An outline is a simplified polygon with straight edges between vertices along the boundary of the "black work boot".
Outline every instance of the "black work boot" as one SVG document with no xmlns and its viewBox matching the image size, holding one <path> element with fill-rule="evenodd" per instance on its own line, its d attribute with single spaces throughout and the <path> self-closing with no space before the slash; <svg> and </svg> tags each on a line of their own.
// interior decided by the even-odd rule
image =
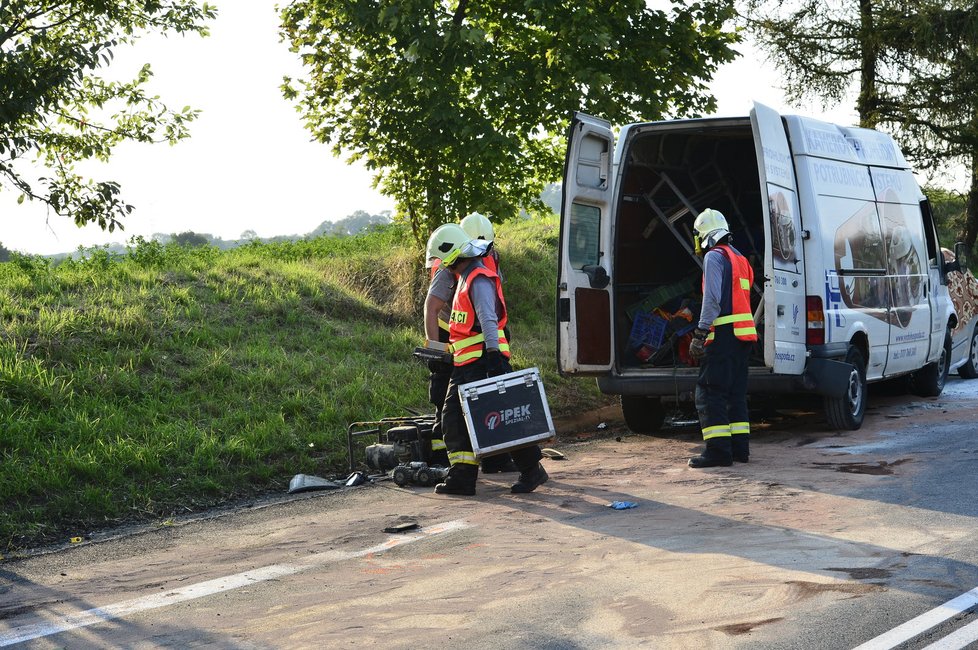
<svg viewBox="0 0 978 650">
<path fill-rule="evenodd" d="M 706 441 L 706 449 L 701 455 L 689 459 L 688 464 L 690 468 L 703 468 L 719 466 L 732 466 L 731 441 L 730 437 L 725 437 L 712 438 Z"/>
<path fill-rule="evenodd" d="M 521 472 L 518 481 L 511 488 L 511 493 L 530 493 L 549 479 L 548 473 L 538 461 L 535 466 L 529 470 Z"/>
<path fill-rule="evenodd" d="M 749 434 L 737 434 L 731 436 L 731 449 L 733 461 L 738 462 L 745 463 L 749 462 Z"/>
<path fill-rule="evenodd" d="M 437 494 L 468 496 L 474 496 L 476 493 L 475 487 L 478 471 L 478 467 L 474 465 L 462 464 L 458 464 L 451 467 L 445 481 L 436 485 L 434 491 Z"/>
</svg>

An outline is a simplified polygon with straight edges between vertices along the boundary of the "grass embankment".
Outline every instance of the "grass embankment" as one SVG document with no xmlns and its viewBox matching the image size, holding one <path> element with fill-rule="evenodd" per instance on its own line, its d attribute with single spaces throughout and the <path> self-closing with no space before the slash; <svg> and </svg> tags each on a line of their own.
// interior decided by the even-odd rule
<svg viewBox="0 0 978 650">
<path fill-rule="evenodd" d="M 121 258 L 96 251 L 86 259 L 53 265 L 41 258 L 21 257 L 0 265 L 0 504 L 0 552 L 60 540 L 123 523 L 158 520 L 265 493 L 283 493 L 294 473 L 335 476 L 345 469 L 347 423 L 403 415 L 410 409 L 427 412 L 427 372 L 410 354 L 423 338 L 420 322 L 427 277 L 419 252 L 405 232 L 394 227 L 355 238 L 324 238 L 291 244 L 252 245 L 224 252 L 213 248 L 189 249 L 142 241 Z M 555 219 L 500 226 L 497 236 L 503 259 L 517 367 L 541 367 L 554 415 L 576 412 L 602 402 L 592 381 L 559 379 L 554 362 Z"/>
</svg>

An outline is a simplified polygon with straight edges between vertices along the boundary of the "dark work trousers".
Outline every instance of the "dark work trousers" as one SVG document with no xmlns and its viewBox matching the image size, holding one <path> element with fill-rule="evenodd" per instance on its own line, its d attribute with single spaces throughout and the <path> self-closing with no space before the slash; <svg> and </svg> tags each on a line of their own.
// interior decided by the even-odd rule
<svg viewBox="0 0 978 650">
<path fill-rule="evenodd" d="M 471 453 L 473 449 L 462 409 L 458 388 L 459 385 L 488 377 L 483 356 L 468 365 L 454 367 L 442 412 L 442 430 L 454 473 L 457 465 L 468 465 L 463 474 L 470 475 L 473 482 L 477 473 L 478 465 L 474 458 L 457 462 L 458 451 Z M 538 445 L 509 452 L 521 472 L 532 471 L 543 456 Z M 511 372 L 509 361 L 504 358 L 505 372 Z"/>
<path fill-rule="evenodd" d="M 747 385 L 749 358 L 753 342 L 743 341 L 734 336 L 731 325 L 723 325 L 715 328 L 715 339 L 706 346 L 706 354 L 701 360 L 695 396 L 695 402 L 704 436 L 708 440 L 712 437 L 725 437 L 729 439 L 731 423 L 747 423 L 749 419 L 747 400 Z"/>
<path fill-rule="evenodd" d="M 441 430 L 441 416 L 454 365 L 450 362 L 445 362 L 429 360 L 427 365 L 429 370 L 429 401 L 435 408 L 435 422 L 432 431 L 432 438 L 443 438 Z"/>
</svg>

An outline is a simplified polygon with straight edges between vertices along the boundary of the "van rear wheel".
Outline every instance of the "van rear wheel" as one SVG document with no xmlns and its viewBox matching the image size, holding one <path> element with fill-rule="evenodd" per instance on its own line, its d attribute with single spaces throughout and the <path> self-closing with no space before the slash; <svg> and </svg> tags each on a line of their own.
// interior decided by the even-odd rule
<svg viewBox="0 0 978 650">
<path fill-rule="evenodd" d="M 662 427 L 664 421 L 665 413 L 661 399 L 657 397 L 637 396 L 624 396 L 620 397 L 623 416 L 628 429 L 635 433 L 642 434 L 650 434 L 658 432 Z"/>
<path fill-rule="evenodd" d="M 958 368 L 958 373 L 961 378 L 968 379 L 973 379 L 978 378 L 978 318 L 973 328 L 972 333 L 970 338 L 968 352 L 968 357 L 964 364 Z"/>
<path fill-rule="evenodd" d="M 866 405 L 867 387 L 865 364 L 862 353 L 857 347 L 850 346 L 845 359 L 846 363 L 850 364 L 851 368 L 848 385 L 845 393 L 838 397 L 826 397 L 824 402 L 825 412 L 829 425 L 838 430 L 856 430 L 860 428 L 864 418 Z"/>
<path fill-rule="evenodd" d="M 936 397 L 942 393 L 948 375 L 951 352 L 951 337 L 950 330 L 946 330 L 944 344 L 938 360 L 925 366 L 913 374 L 911 381 L 914 394 L 924 397 Z"/>
</svg>

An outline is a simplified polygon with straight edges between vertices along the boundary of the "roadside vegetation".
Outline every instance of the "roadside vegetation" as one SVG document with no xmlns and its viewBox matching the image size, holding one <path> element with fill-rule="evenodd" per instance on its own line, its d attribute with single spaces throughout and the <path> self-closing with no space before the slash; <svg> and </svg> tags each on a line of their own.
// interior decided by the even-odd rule
<svg viewBox="0 0 978 650">
<path fill-rule="evenodd" d="M 428 278 L 419 253 L 405 228 L 390 225 L 356 237 L 324 237 L 293 243 L 248 245 L 227 251 L 137 241 L 123 257 L 95 249 L 82 260 L 67 259 L 55 265 L 43 258 L 17 255 L 0 266 L 0 462 L 0 552 L 83 536 L 96 529 L 125 523 L 159 520 L 266 493 L 284 493 L 293 474 L 340 476 L 347 466 L 346 431 L 350 422 L 432 411 L 427 402 L 427 370 L 410 355 L 423 339 L 420 313 Z M 555 416 L 572 413 L 603 403 L 592 381 L 559 379 L 554 360 L 554 297 L 556 218 L 501 225 L 497 236 L 504 261 L 517 367 L 540 366 Z"/>
</svg>

